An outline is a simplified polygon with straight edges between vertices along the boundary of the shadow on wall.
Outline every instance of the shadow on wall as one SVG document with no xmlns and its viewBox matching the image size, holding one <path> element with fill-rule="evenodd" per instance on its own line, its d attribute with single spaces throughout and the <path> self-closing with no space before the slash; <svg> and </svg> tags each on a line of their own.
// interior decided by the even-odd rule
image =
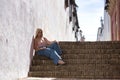
<svg viewBox="0 0 120 80">
<path fill-rule="evenodd" d="M 34 36 L 33 36 L 31 41 L 30 52 L 30 64 L 31 66 L 31 62 L 34 54 L 33 55 L 34 45 Z"/>
</svg>

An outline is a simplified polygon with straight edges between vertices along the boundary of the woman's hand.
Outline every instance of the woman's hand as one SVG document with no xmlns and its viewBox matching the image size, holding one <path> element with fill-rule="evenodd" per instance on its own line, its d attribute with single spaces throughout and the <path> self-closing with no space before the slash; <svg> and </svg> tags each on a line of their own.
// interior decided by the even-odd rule
<svg viewBox="0 0 120 80">
<path fill-rule="evenodd" d="M 59 44 L 59 41 L 54 40 L 53 42 L 55 42 Z"/>
<path fill-rule="evenodd" d="M 41 47 L 43 48 L 38 48 L 41 50 L 46 49 L 46 47 Z"/>
</svg>

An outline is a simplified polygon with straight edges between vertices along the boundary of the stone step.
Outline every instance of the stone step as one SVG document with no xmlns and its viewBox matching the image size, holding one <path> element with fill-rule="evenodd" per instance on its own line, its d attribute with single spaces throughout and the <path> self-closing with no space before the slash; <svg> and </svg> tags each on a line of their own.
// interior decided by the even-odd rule
<svg viewBox="0 0 120 80">
<path fill-rule="evenodd" d="M 83 45 L 79 44 L 81 45 L 76 45 L 68 44 L 70 45 L 62 44 L 59 46 L 63 49 L 119 49 L 120 48 L 120 44 L 116 44 L 102 45 L 96 45 L 98 44 L 91 45 L 89 44 L 90 45 L 85 44 L 87 45 Z"/>
<path fill-rule="evenodd" d="M 115 79 L 113 78 L 118 79 L 120 78 L 120 74 L 117 72 L 110 71 L 108 72 L 104 72 L 91 70 L 89 71 L 68 71 L 70 72 L 64 71 L 51 71 L 53 72 L 49 71 L 42 71 L 38 72 L 40 71 L 34 72 L 29 72 L 28 75 L 30 77 L 34 77 L 32 76 L 37 77 L 44 77 L 48 76 L 46 77 L 60 78 L 74 78 L 89 79 Z"/>
<path fill-rule="evenodd" d="M 64 59 L 120 59 L 120 57 L 119 52 L 117 55 L 116 53 L 112 54 L 113 53 L 109 54 L 97 54 L 93 53 L 89 54 L 64 54 L 64 53 L 60 56 Z M 33 58 L 35 60 L 44 60 L 49 59 L 47 57 L 39 55 L 36 54 Z"/>
<path fill-rule="evenodd" d="M 98 42 L 100 41 L 90 42 L 86 42 L 88 41 L 84 42 L 73 42 L 69 41 L 71 42 L 67 41 L 66 42 L 64 41 L 65 42 L 61 41 L 58 43 L 61 45 L 116 45 L 120 44 L 120 41 L 102 41 Z"/>
<path fill-rule="evenodd" d="M 30 70 L 28 74 L 29 77 L 40 77 L 44 78 L 48 77 L 55 78 L 66 78 L 70 79 L 74 78 L 81 79 L 120 79 L 120 41 L 105 41 L 103 42 L 61 42 L 59 43 L 62 50 L 63 54 L 61 55 L 63 59 L 66 63 L 65 65 L 55 65 L 52 60 L 43 56 L 41 56 L 37 54 L 34 55 L 30 68 Z"/>
<path fill-rule="evenodd" d="M 73 65 L 77 64 L 81 65 L 79 64 L 120 64 L 120 59 L 65 59 L 63 60 L 67 63 L 65 64 L 73 64 Z M 32 65 L 44 65 L 42 64 L 47 65 L 53 64 L 53 61 L 49 59 L 45 59 L 47 60 L 34 60 L 32 61 Z"/>
<path fill-rule="evenodd" d="M 42 65 L 32 66 L 30 67 L 30 71 L 68 71 L 69 73 L 69 70 L 74 71 L 80 71 L 93 70 L 93 71 L 98 70 L 105 71 L 105 72 L 109 70 L 115 70 L 116 66 L 117 65 L 112 65 L 112 66 L 109 64 L 78 64 L 74 65 L 70 64 L 69 65 L 65 64 L 67 65 L 56 65 L 58 66 L 54 65 L 50 65 L 48 66 Z M 119 70 L 120 68 L 116 68 Z"/>
<path fill-rule="evenodd" d="M 62 53 L 65 54 L 120 54 L 120 49 L 62 49 Z"/>
<path fill-rule="evenodd" d="M 120 49 L 62 49 L 63 53 L 66 54 L 120 54 Z"/>
<path fill-rule="evenodd" d="M 62 49 L 119 49 L 120 47 L 120 42 L 115 44 L 113 43 L 114 44 L 108 43 L 104 43 L 100 44 L 99 42 L 92 43 L 94 42 L 89 43 L 85 42 L 82 43 L 78 42 L 70 43 L 72 42 L 68 43 L 61 43 L 60 46 Z M 97 43 L 97 44 L 96 45 L 96 43 Z"/>
</svg>

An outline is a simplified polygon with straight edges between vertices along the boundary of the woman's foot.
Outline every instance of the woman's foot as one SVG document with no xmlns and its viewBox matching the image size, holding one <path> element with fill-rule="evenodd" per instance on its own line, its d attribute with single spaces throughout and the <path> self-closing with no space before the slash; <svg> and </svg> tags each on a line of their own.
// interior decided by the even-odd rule
<svg viewBox="0 0 120 80">
<path fill-rule="evenodd" d="M 66 63 L 62 60 L 59 60 L 58 63 L 60 65 L 64 65 Z"/>
</svg>

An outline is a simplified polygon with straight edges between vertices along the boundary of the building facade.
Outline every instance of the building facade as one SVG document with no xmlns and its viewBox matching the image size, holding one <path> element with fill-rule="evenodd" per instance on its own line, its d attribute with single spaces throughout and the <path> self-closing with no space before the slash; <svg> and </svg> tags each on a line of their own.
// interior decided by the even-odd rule
<svg viewBox="0 0 120 80">
<path fill-rule="evenodd" d="M 73 33 L 73 27 L 70 25 L 73 25 L 73 23 L 77 23 L 74 25 L 78 25 L 78 21 L 73 22 L 73 17 L 72 18 L 67 18 L 70 17 L 72 13 L 66 14 L 71 11 L 71 7 L 69 6 L 74 5 L 74 7 L 75 9 L 75 2 L 74 0 L 70 0 L 68 2 L 70 5 L 70 1 L 71 1 L 72 4 L 67 7 L 69 9 L 67 13 L 67 11 L 65 8 L 66 0 L 1 0 L 0 3 L 0 80 L 18 80 L 18 78 L 22 78 L 27 76 L 29 69 L 30 62 L 32 58 L 34 50 L 33 49 L 33 41 L 35 32 L 37 28 L 39 28 L 43 29 L 44 35 L 46 37 L 50 40 L 65 41 L 76 41 L 75 34 L 75 29 Z M 76 10 L 74 9 L 72 9 L 72 10 Z"/>
<path fill-rule="evenodd" d="M 97 41 L 102 41 L 103 39 L 103 29 L 104 31 L 103 19 L 101 18 L 100 22 L 101 20 L 101 27 L 98 28 L 97 37 Z"/>
<path fill-rule="evenodd" d="M 104 25 L 100 34 L 98 42 L 99 40 L 102 41 L 120 41 L 120 0 L 105 0 L 104 15 Z"/>
<path fill-rule="evenodd" d="M 112 36 L 111 37 L 112 41 L 120 41 L 120 0 L 108 0 L 107 3 L 108 1 L 107 5 L 108 3 L 108 9 L 107 10 L 111 18 L 111 34 Z"/>
<path fill-rule="evenodd" d="M 100 23 L 101 21 L 101 27 L 98 28 L 97 39 L 97 41 L 111 41 L 111 25 L 110 16 L 107 10 L 106 11 L 107 1 L 105 0 L 104 4 L 105 2 L 104 13 L 104 19 L 101 18 Z"/>
<path fill-rule="evenodd" d="M 104 27 L 102 33 L 102 37 L 100 39 L 103 41 L 110 41 L 108 40 L 115 41 L 120 41 L 120 0 L 105 0 L 104 15 Z"/>
<path fill-rule="evenodd" d="M 75 39 L 75 41 L 81 41 L 81 39 L 80 38 L 82 38 L 81 34 L 78 33 L 82 33 L 80 32 L 81 31 L 79 26 L 78 16 L 77 16 L 77 8 L 78 7 L 77 4 L 75 3 L 75 0 L 65 0 L 65 8 L 67 13 L 67 21 L 68 21 L 67 23 L 69 24 L 67 24 L 67 28 L 69 28 L 70 27 L 71 30 L 67 29 L 67 30 L 69 30 L 68 32 L 70 31 L 71 34 L 71 30 L 72 30 L 72 32 Z M 72 29 L 71 29 L 72 26 Z M 68 27 L 69 26 L 69 27 Z"/>
</svg>

